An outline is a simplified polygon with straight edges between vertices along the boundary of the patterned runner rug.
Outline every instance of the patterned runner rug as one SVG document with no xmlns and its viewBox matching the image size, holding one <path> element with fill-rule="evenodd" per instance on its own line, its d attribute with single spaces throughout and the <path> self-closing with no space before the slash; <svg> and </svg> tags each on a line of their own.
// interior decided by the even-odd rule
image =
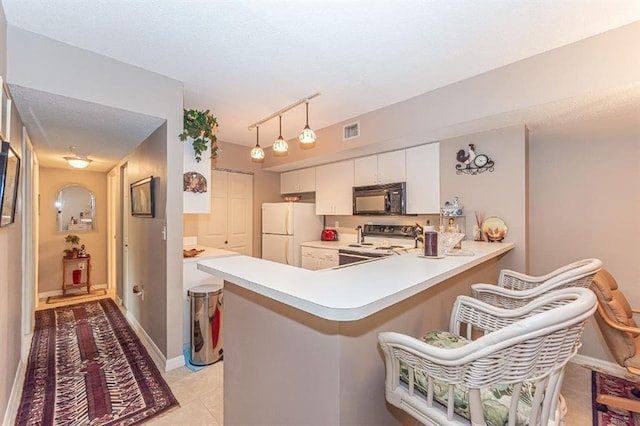
<svg viewBox="0 0 640 426">
<path fill-rule="evenodd" d="M 16 421 L 16 425 L 107 425 L 138 424 L 178 406 L 177 401 L 144 347 L 114 302 L 108 298 L 95 301 L 44 310 L 36 311 L 36 324 L 28 361 L 22 397 Z"/>
<path fill-rule="evenodd" d="M 601 405 L 596 402 L 596 398 L 598 391 L 604 394 L 615 396 L 619 396 L 632 399 L 638 399 L 631 394 L 634 384 L 623 379 L 592 371 L 592 392 L 593 426 L 635 426 L 640 425 L 640 414 Z"/>
</svg>

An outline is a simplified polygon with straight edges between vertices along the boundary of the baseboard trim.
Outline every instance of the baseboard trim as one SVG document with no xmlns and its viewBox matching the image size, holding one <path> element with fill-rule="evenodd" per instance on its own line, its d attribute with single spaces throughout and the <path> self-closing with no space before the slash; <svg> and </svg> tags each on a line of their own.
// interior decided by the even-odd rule
<svg viewBox="0 0 640 426">
<path fill-rule="evenodd" d="M 636 376 L 630 373 L 624 368 L 617 364 L 612 362 L 591 357 L 584 355 L 578 354 L 571 358 L 571 362 L 586 368 L 634 382 L 638 381 Z"/>
<path fill-rule="evenodd" d="M 150 350 L 150 354 L 156 363 L 160 366 L 166 371 L 167 360 L 164 355 L 146 332 L 142 326 L 138 323 L 136 319 L 129 311 L 122 307 L 123 311 L 124 309 L 126 318 L 142 342 L 146 348 Z"/>
<path fill-rule="evenodd" d="M 21 397 L 25 374 L 26 374 L 26 364 L 21 359 L 17 368 L 6 409 L 4 415 L 2 425 L 5 426 L 13 425 L 17 416 Z"/>
<path fill-rule="evenodd" d="M 180 356 L 175 357 L 168 360 L 165 366 L 165 372 L 168 371 L 181 367 L 185 365 L 185 360 L 184 355 L 180 355 Z"/>
<path fill-rule="evenodd" d="M 62 295 L 63 294 L 62 290 L 53 290 L 55 291 L 50 291 L 38 293 L 38 298 L 41 300 L 45 300 L 49 297 Z M 105 283 L 101 284 L 91 284 L 91 289 L 108 289 L 108 285 Z M 86 293 L 86 290 L 78 289 L 76 292 L 80 294 L 82 292 Z M 67 294 L 74 294 L 74 291 L 68 291 Z"/>
</svg>

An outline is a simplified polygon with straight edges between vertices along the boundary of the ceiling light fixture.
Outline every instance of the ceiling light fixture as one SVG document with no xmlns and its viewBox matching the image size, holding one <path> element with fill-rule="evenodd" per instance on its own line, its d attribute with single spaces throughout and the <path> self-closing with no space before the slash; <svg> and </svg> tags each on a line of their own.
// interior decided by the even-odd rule
<svg viewBox="0 0 640 426">
<path fill-rule="evenodd" d="M 259 126 L 256 126 L 256 143 L 255 147 L 251 150 L 250 157 L 251 157 L 251 161 L 257 163 L 263 163 L 265 158 L 265 153 L 262 147 L 260 147 L 259 142 Z"/>
<path fill-rule="evenodd" d="M 288 155 L 288 144 L 282 136 L 282 115 L 279 115 L 279 137 L 277 138 L 272 146 L 273 151 L 275 156 L 284 156 Z"/>
<path fill-rule="evenodd" d="M 76 146 L 70 146 L 69 149 L 74 156 L 67 156 L 63 157 L 68 163 L 70 165 L 75 168 L 82 169 L 87 167 L 92 161 L 86 156 L 80 155 L 75 152 Z"/>
<path fill-rule="evenodd" d="M 308 118 L 308 114 L 309 100 L 305 100 L 306 108 L 306 124 L 299 136 L 300 146 L 304 149 L 309 149 L 315 147 L 316 137 L 315 132 L 310 128 L 308 122 L 309 122 Z"/>
<path fill-rule="evenodd" d="M 279 117 L 280 123 L 280 127 L 279 136 L 272 146 L 272 150 L 275 156 L 284 156 L 288 155 L 288 144 L 282 135 L 282 115 L 286 112 L 303 103 L 306 103 L 306 124 L 299 138 L 301 147 L 305 148 L 311 148 L 315 146 L 315 134 L 308 124 L 308 104 L 310 100 L 320 95 L 320 93 L 315 93 L 292 104 L 261 120 L 249 126 L 248 129 L 250 131 L 254 128 L 276 117 Z M 252 161 L 257 162 L 254 158 L 254 150 L 257 156 L 261 149 L 257 143 L 256 145 L 251 151 L 251 157 Z M 262 158 L 264 159 L 264 153 Z"/>
</svg>

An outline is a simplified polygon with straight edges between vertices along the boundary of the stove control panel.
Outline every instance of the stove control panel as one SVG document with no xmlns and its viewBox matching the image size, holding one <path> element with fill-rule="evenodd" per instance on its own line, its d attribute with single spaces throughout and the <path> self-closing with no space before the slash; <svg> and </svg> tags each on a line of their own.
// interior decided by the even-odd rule
<svg viewBox="0 0 640 426">
<path fill-rule="evenodd" d="M 365 224 L 363 229 L 365 235 L 376 236 L 403 237 L 414 238 L 416 234 L 415 226 L 409 225 L 383 225 Z"/>
</svg>

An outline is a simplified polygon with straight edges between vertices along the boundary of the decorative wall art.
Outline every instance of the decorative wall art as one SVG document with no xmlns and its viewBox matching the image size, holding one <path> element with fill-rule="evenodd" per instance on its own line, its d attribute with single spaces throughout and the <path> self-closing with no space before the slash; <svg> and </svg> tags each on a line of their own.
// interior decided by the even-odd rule
<svg viewBox="0 0 640 426">
<path fill-rule="evenodd" d="M 456 159 L 460 163 L 456 165 L 456 174 L 464 173 L 474 175 L 487 171 L 492 172 L 494 171 L 494 163 L 486 154 L 476 154 L 474 144 L 469 144 L 468 152 L 463 149 L 459 150 L 456 155 Z"/>
<path fill-rule="evenodd" d="M 20 165 L 20 159 L 8 142 L 2 140 L 0 150 L 0 211 L 1 215 L 0 220 L 0 227 L 8 225 L 14 222 L 15 218 L 15 211 L 18 188 Z"/>
<path fill-rule="evenodd" d="M 187 192 L 200 193 L 207 193 L 207 178 L 200 173 L 196 171 L 190 171 L 183 174 L 183 191 Z"/>
<path fill-rule="evenodd" d="M 137 181 L 131 184 L 131 212 L 132 216 L 145 217 L 151 218 L 155 217 L 155 205 L 154 182 L 153 176 Z"/>
</svg>

